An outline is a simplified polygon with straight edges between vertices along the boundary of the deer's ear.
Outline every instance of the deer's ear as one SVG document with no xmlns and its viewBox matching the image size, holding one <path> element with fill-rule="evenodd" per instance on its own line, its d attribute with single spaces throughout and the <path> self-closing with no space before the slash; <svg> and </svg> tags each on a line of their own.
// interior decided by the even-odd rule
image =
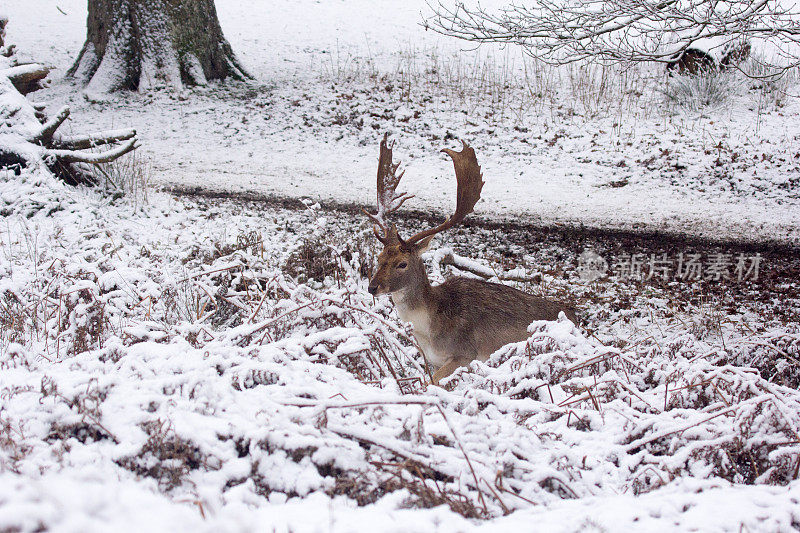
<svg viewBox="0 0 800 533">
<path fill-rule="evenodd" d="M 421 254 L 428 250 L 433 238 L 436 234 L 426 237 L 413 245 L 413 252 L 417 255 Z"/>
</svg>

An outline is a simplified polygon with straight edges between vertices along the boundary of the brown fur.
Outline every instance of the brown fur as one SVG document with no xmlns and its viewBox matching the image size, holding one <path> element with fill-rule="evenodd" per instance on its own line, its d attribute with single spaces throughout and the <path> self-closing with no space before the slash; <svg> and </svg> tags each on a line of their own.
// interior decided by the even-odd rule
<svg viewBox="0 0 800 533">
<path fill-rule="evenodd" d="M 434 375 L 434 383 L 450 374 L 457 368 L 477 359 L 482 361 L 505 344 L 524 340 L 528 337 L 527 326 L 535 320 L 556 320 L 561 310 L 574 322 L 578 322 L 574 310 L 565 304 L 530 295 L 508 286 L 462 277 L 452 278 L 437 286 L 430 285 L 420 254 L 428 246 L 429 238 L 416 245 L 399 244 L 386 246 L 378 258 L 378 268 L 370 283 L 370 292 L 374 294 L 391 294 L 401 319 L 412 323 L 415 336 L 429 364 L 439 369 Z"/>
</svg>

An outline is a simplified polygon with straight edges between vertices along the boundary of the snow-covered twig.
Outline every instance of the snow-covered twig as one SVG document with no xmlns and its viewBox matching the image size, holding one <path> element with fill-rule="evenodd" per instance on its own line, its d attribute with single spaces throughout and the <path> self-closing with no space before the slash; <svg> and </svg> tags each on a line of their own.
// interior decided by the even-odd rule
<svg viewBox="0 0 800 533">
<path fill-rule="evenodd" d="M 108 163 L 134 150 L 139 147 L 137 139 L 133 138 L 125 142 L 116 148 L 98 153 L 87 153 L 70 150 L 56 149 L 47 149 L 45 152 L 46 157 L 53 157 L 65 163 L 76 163 L 74 162 L 97 164 Z"/>
<path fill-rule="evenodd" d="M 30 142 L 38 144 L 43 144 L 50 141 L 57 130 L 65 120 L 70 116 L 70 107 L 64 106 L 50 119 L 42 125 L 42 127 L 39 132 L 30 139 Z"/>
</svg>

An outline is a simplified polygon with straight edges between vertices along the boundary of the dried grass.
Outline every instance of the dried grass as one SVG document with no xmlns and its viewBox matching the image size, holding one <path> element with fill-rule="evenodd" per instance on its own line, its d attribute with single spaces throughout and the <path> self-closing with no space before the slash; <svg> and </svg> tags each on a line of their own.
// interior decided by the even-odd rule
<svg viewBox="0 0 800 533">
<path fill-rule="evenodd" d="M 148 204 L 148 192 L 151 187 L 153 172 L 152 162 L 135 150 L 130 154 L 102 166 L 96 165 L 93 169 L 98 175 L 98 181 L 106 188 L 112 191 L 117 195 L 127 198 L 136 210 Z"/>
<path fill-rule="evenodd" d="M 240 352 L 247 356 L 208 363 L 236 391 L 283 389 L 283 367 L 294 361 L 338 367 L 370 387 L 386 389 L 381 402 L 299 396 L 281 406 L 293 413 L 291 429 L 320 433 L 313 444 L 265 439 L 250 441 L 246 435 L 218 435 L 220 441 L 234 440 L 235 455 L 252 461 L 248 477 L 229 481 L 231 486 L 250 480 L 263 497 L 277 491 L 297 496 L 259 473 L 259 450 L 315 469 L 320 478 L 335 479 L 324 489 L 330 496 L 343 495 L 365 506 L 392 492 L 407 491 L 409 508 L 445 505 L 463 516 L 483 520 L 551 499 L 581 498 L 590 495 L 582 480 L 591 476 L 591 466 L 562 451 L 570 446 L 564 439 L 607 439 L 612 427 L 619 432 L 603 443 L 631 466 L 622 489 L 638 494 L 652 491 L 701 467 L 714 476 L 736 483 L 784 485 L 798 477 L 800 446 L 797 394 L 774 381 L 796 379 L 783 367 L 797 358 L 798 336 L 753 337 L 748 349 L 702 352 L 696 339 L 669 343 L 630 341 L 624 349 L 591 345 L 564 324 L 539 324 L 528 342 L 502 350 L 489 361 L 457 371 L 447 385 L 454 392 L 426 395 L 427 371 L 411 335 L 368 296 L 358 281 L 373 252 L 359 244 L 348 250 L 334 242 L 318 241 L 335 252 L 337 275 L 322 275 L 310 285 L 298 282 L 295 271 L 279 272 L 264 256 L 255 234 L 238 238 L 236 244 L 215 246 L 213 253 L 193 255 L 182 278 L 159 295 L 122 310 L 113 306 L 95 275 L 84 270 L 70 273 L 60 265 L 40 265 L 35 283 L 22 292 L 4 294 L 0 308 L 5 352 L 0 359 L 3 369 L 29 365 L 28 357 L 14 346 L 36 342 L 52 360 L 95 352 L 101 361 L 118 361 L 125 357 L 125 343 L 187 341 L 207 353 Z M 137 452 L 118 460 L 118 465 L 138 475 L 155 479 L 164 492 L 187 486 L 189 474 L 218 467 L 191 438 L 178 433 L 166 419 L 154 417 L 140 426 L 147 436 Z M 85 443 L 117 439 L 103 424 L 101 407 L 108 391 L 93 382 L 80 391 L 64 394 L 53 380 L 42 380 L 40 396 L 67 406 L 70 416 L 50 426 L 48 441 Z M 556 444 L 545 473 L 527 449 L 511 446 L 500 468 L 481 449 L 487 438 L 486 429 L 467 422 L 489 409 L 509 419 L 514 432 Z M 25 458 L 29 450 L 14 421 L 0 417 L 0 447 L 12 466 Z M 337 467 L 329 460 L 313 460 L 316 451 L 326 446 L 361 450 L 370 466 L 361 470 Z M 775 362 L 772 383 L 757 371 L 732 365 L 753 356 L 750 348 Z M 370 429 L 403 416 L 404 430 L 390 437 Z M 250 357 L 266 344 L 275 349 L 274 366 Z M 302 352 L 283 351 L 281 342 L 302 338 Z M 296 262 L 307 274 L 315 270 L 318 259 Z M 708 319 L 702 337 L 720 321 Z M 4 391 L 4 399 L 31 391 Z M 109 348 L 108 339 L 117 333 L 121 340 Z M 184 394 L 176 389 L 163 392 L 167 396 Z M 177 291 L 187 292 L 182 304 Z"/>
<path fill-rule="evenodd" d="M 181 485 L 186 477 L 190 472 L 199 468 L 208 468 L 205 458 L 197 446 L 175 434 L 169 422 L 161 419 L 142 423 L 142 428 L 148 435 L 147 441 L 136 454 L 117 460 L 117 464 L 139 475 L 156 479 L 162 491 L 169 491 Z"/>
</svg>

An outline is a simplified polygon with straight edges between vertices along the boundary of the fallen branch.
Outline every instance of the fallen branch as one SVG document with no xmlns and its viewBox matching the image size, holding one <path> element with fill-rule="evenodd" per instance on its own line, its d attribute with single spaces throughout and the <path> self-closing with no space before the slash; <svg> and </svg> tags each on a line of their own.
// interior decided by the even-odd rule
<svg viewBox="0 0 800 533">
<path fill-rule="evenodd" d="M 53 147 L 71 150 L 81 150 L 111 144 L 130 139 L 136 136 L 136 129 L 127 129 L 113 130 L 85 135 L 80 136 L 60 137 L 53 139 Z"/>
<path fill-rule="evenodd" d="M 434 397 L 408 398 L 403 397 L 395 399 L 390 398 L 361 401 L 326 401 L 318 402 L 311 400 L 300 400 L 285 402 L 279 402 L 280 405 L 298 407 L 314 407 L 316 411 L 323 411 L 328 409 L 355 408 L 371 406 L 396 405 L 425 405 L 423 406 L 439 405 L 439 399 Z"/>
<path fill-rule="evenodd" d="M 88 153 L 69 150 L 51 149 L 46 150 L 46 156 L 55 158 L 64 163 L 73 163 L 78 162 L 82 163 L 101 164 L 113 161 L 139 147 L 137 143 L 137 139 L 134 138 L 113 149 L 98 153 Z"/>
<path fill-rule="evenodd" d="M 180 279 L 176 281 L 179 283 L 194 279 L 201 276 L 220 272 L 235 269 L 243 266 L 242 262 L 238 262 L 233 264 L 222 267 L 216 268 L 211 270 L 199 272 Z"/>
<path fill-rule="evenodd" d="M 484 279 L 496 278 L 502 281 L 531 282 L 535 281 L 535 276 L 524 276 L 513 274 L 499 273 L 489 267 L 480 264 L 470 259 L 455 254 L 451 251 L 447 251 L 439 260 L 439 264 L 452 266 L 464 272 L 468 272 Z"/>
<path fill-rule="evenodd" d="M 67 106 L 63 106 L 50 120 L 44 123 L 40 131 L 30 139 L 30 142 L 43 145 L 49 141 L 51 141 L 56 131 L 61 125 L 70 115 L 70 110 Z"/>
<path fill-rule="evenodd" d="M 8 78 L 17 90 L 24 95 L 37 90 L 40 88 L 39 82 L 46 78 L 50 70 L 49 68 L 37 63 L 26 64 L 14 66 L 0 71 L 0 75 Z"/>
<path fill-rule="evenodd" d="M 70 109 L 64 105 L 49 119 L 45 116 L 43 104 L 30 103 L 23 95 L 38 89 L 41 81 L 48 75 L 49 68 L 37 63 L 19 65 L 14 61 L 12 47 L 2 45 L 5 18 L 0 28 L 0 52 L 9 59 L 2 58 L 0 65 L 0 96 L 6 103 L 3 109 L 3 118 L 4 133 L 9 133 L 0 142 L 0 169 L 8 168 L 19 174 L 23 168 L 46 169 L 69 184 L 96 184 L 102 178 L 96 171 L 99 165 L 111 162 L 138 148 L 135 129 L 114 130 L 89 135 L 70 137 L 62 137 L 57 134 L 58 130 L 70 116 Z M 118 145 L 109 149 L 94 153 L 80 151 L 102 145 Z"/>
</svg>

